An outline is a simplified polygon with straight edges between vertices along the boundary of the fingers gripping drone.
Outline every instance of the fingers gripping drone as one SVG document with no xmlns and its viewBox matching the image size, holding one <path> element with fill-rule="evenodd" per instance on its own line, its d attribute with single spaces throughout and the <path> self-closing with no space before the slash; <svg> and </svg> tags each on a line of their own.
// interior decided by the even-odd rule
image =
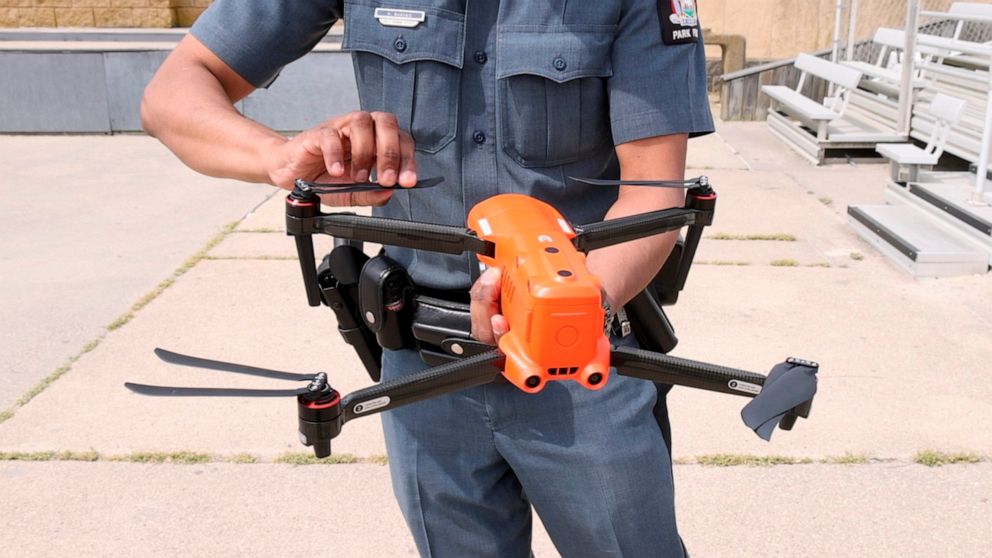
<svg viewBox="0 0 992 558">
<path fill-rule="evenodd" d="M 321 458 L 330 454 L 330 441 L 352 419 L 503 378 L 527 393 L 537 393 L 552 381 L 574 381 L 591 390 L 600 389 L 607 383 L 611 366 L 621 375 L 754 398 L 741 413 L 746 424 L 767 441 L 776 426 L 790 430 L 798 417 L 807 418 L 816 388 L 817 363 L 791 358 L 776 366 L 769 376 L 665 355 L 675 341 L 654 341 L 663 330 L 671 330 L 658 304 L 674 301 L 683 286 L 704 227 L 712 222 L 716 198 L 705 177 L 687 181 L 652 181 L 638 182 L 573 179 L 593 185 L 630 185 L 687 188 L 685 206 L 579 226 L 572 225 L 550 205 L 520 194 L 499 194 L 476 205 L 468 214 L 468 228 L 320 211 L 319 194 L 379 188 L 375 185 L 326 185 L 299 181 L 287 198 L 287 232 L 295 239 L 309 305 L 330 305 L 338 316 L 339 330 L 377 381 L 380 349 L 359 322 L 358 313 L 335 289 L 325 289 L 326 275 L 318 273 L 311 235 L 324 234 L 343 239 L 455 254 L 474 252 L 485 265 L 502 268 L 501 309 L 511 328 L 498 342 L 498 348 L 467 340 L 456 347 L 465 354 L 420 372 L 342 396 L 328 384 L 327 373 L 295 374 L 191 357 L 156 349 L 157 356 L 170 363 L 307 383 L 301 388 L 286 390 L 163 387 L 129 383 L 125 386 L 139 394 L 167 396 L 297 397 L 301 440 Z M 634 330 L 644 350 L 611 345 L 605 331 L 599 279 L 584 266 L 587 251 L 687 227 L 684 243 L 673 267 L 666 264 L 666 285 L 652 293 L 646 291 L 637 297 L 648 299 L 656 312 L 632 311 L 641 331 Z M 420 182 L 415 188 L 431 187 L 441 182 L 439 178 Z"/>
</svg>

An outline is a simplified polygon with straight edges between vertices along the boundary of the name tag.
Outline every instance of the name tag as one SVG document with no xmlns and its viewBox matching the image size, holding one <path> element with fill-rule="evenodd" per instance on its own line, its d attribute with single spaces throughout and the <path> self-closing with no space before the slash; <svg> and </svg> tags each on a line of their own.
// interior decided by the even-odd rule
<svg viewBox="0 0 992 558">
<path fill-rule="evenodd" d="M 410 28 L 416 27 L 425 20 L 425 12 L 418 10 L 399 9 L 389 8 L 376 8 L 374 12 L 374 16 L 382 25 L 387 26 Z"/>
</svg>

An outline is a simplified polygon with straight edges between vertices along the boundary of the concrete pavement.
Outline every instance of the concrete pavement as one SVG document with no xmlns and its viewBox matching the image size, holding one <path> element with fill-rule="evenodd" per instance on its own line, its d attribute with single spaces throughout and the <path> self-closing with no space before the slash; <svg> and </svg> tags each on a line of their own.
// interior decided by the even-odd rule
<svg viewBox="0 0 992 558">
<path fill-rule="evenodd" d="M 762 371 L 791 354 L 821 361 L 820 389 L 811 418 L 763 443 L 739 422 L 742 399 L 680 388 L 671 395 L 676 460 L 685 464 L 716 453 L 783 456 L 815 464 L 720 468 L 681 464 L 675 468 L 681 526 L 693 556 L 981 556 L 992 543 L 992 464 L 926 468 L 911 461 L 920 449 L 992 455 L 992 440 L 980 425 L 992 423 L 992 389 L 983 379 L 992 364 L 992 279 L 989 275 L 915 282 L 875 252 L 846 227 L 846 204 L 880 200 L 887 168 L 869 165 L 813 168 L 776 142 L 759 123 L 721 123 L 719 133 L 690 143 L 690 174 L 708 174 L 720 196 L 715 224 L 702 244 L 680 303 L 668 310 L 681 340 L 676 355 Z M 376 416 L 351 423 L 334 443 L 334 452 L 352 454 L 363 463 L 303 467 L 272 463 L 285 453 L 305 450 L 296 441 L 294 404 L 284 401 L 144 399 L 122 389 L 125 380 L 174 385 L 269 387 L 273 382 L 165 365 L 151 354 L 156 346 L 205 357 L 302 372 L 327 369 L 336 388 L 346 392 L 369 384 L 351 350 L 339 340 L 330 310 L 307 308 L 292 244 L 285 236 L 281 195 L 266 200 L 194 266 L 114 332 L 100 329 L 204 244 L 214 232 L 272 192 L 264 186 L 226 187 L 215 201 L 227 211 L 173 224 L 191 244 L 143 281 L 123 275 L 114 286 L 92 281 L 120 297 L 135 292 L 123 305 L 85 297 L 111 315 L 106 319 L 83 306 L 81 313 L 94 318 L 86 334 L 104 338 L 66 373 L 0 426 L 0 503 L 0 548 L 14 549 L 17 556 L 55 556 L 73 547 L 75 554 L 172 556 L 208 554 L 268 556 L 301 552 L 361 556 L 409 555 L 413 547 L 389 494 L 387 468 L 373 463 L 385 452 Z M 100 151 L 113 161 L 151 141 L 145 137 L 114 138 L 0 138 L 29 152 L 42 152 L 45 139 L 80 155 L 104 139 L 121 141 Z M 188 465 L 109 462 L 112 457 L 135 460 L 133 452 L 201 452 L 226 462 Z M 139 180 L 130 175 L 105 175 L 77 193 L 80 198 L 103 195 L 112 209 L 132 203 L 107 194 Z M 97 463 L 11 461 L 10 452 L 98 452 Z M 162 152 L 149 156 L 162 184 L 191 184 L 191 175 Z M 156 209 L 165 220 L 203 193 L 201 188 Z M 48 261 L 67 250 L 61 242 L 34 247 L 33 257 Z M 875 458 L 854 466 L 818 463 L 847 453 Z M 549 538 L 539 529 L 534 544 L 536 556 L 556 556 Z M 35 262 L 16 250 L 5 265 L 32 268 Z M 22 158 L 23 176 L 33 176 L 30 165 L 49 168 L 43 159 Z M 85 230 L 81 213 L 64 216 L 68 230 Z M 36 302 L 42 293 L 32 291 L 3 304 Z M 265 463 L 232 464 L 244 452 Z M 243 201 L 221 204 L 237 191 L 246 191 Z M 34 214 L 17 213 L 24 230 Z M 8 322 L 4 338 L 20 328 Z M 321 527 L 326 537 L 307 535 Z"/>
<path fill-rule="evenodd" d="M 228 223 L 239 219 L 273 193 L 273 188 L 204 177 L 182 167 L 156 139 L 135 136 L 45 137 L 31 136 L 0 136 L 0 293 L 0 314 L 6 317 L 0 354 L 0 409 L 4 409 L 74 355 L 196 251 Z"/>
</svg>

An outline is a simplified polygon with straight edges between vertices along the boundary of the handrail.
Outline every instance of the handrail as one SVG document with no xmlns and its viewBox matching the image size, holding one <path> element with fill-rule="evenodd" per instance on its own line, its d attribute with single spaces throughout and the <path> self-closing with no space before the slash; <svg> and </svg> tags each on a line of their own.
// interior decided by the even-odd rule
<svg viewBox="0 0 992 558">
<path fill-rule="evenodd" d="M 992 56 L 992 46 L 987 44 L 964 41 L 931 35 L 923 34 L 917 35 L 917 42 L 922 45 L 949 50 L 959 51 L 963 53 L 981 56 Z"/>
<path fill-rule="evenodd" d="M 959 14 L 935 11 L 921 11 L 919 15 L 921 16 L 934 17 L 939 17 L 951 20 L 984 23 L 992 23 L 992 16 L 984 16 L 969 14 Z"/>
<path fill-rule="evenodd" d="M 791 65 L 795 62 L 795 56 L 791 58 L 773 61 L 758 65 L 753 66 L 740 70 L 721 75 L 721 81 L 727 81 L 775 69 L 781 67 Z M 822 49 L 809 54 L 819 57 L 831 53 L 831 49 Z"/>
</svg>

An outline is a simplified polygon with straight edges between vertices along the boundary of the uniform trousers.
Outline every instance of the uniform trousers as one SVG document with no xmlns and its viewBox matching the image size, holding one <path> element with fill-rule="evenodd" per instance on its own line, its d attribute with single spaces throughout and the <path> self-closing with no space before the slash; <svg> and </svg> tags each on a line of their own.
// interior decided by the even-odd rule
<svg viewBox="0 0 992 558">
<path fill-rule="evenodd" d="M 599 391 L 588 390 L 573 381 L 550 381 L 539 394 L 527 394 L 507 382 L 499 381 L 394 409 L 382 415 L 394 492 L 422 557 L 527 557 L 531 555 L 532 507 L 536 511 L 561 555 L 567 558 L 615 556 L 681 558 L 685 554 L 676 528 L 671 460 L 653 410 L 659 393 L 651 382 L 619 376 L 612 370 L 607 385 Z M 416 350 L 387 351 L 382 356 L 383 381 L 426 369 Z"/>
</svg>

